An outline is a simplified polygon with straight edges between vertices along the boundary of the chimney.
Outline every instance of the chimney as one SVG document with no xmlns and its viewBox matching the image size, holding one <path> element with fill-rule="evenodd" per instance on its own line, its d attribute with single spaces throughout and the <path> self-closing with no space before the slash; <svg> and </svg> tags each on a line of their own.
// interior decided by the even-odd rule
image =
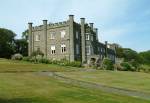
<svg viewBox="0 0 150 103">
<path fill-rule="evenodd" d="M 94 28 L 94 31 L 96 35 L 96 39 L 98 42 L 98 29 L 96 28 Z"/>
<path fill-rule="evenodd" d="M 74 15 L 69 15 L 69 26 L 70 30 L 69 28 L 70 36 L 70 60 L 71 62 L 75 60 L 75 56 L 74 45 Z"/>
<path fill-rule="evenodd" d="M 74 20 L 74 15 L 69 15 L 69 20 L 73 22 Z"/>
<path fill-rule="evenodd" d="M 33 41 L 34 43 L 33 39 L 32 35 L 33 37 L 32 32 L 32 24 L 34 23 L 30 22 L 28 24 L 29 35 L 28 33 L 29 37 L 28 35 L 28 42 L 29 40 L 28 45 L 28 56 L 31 56 L 31 53 L 33 52 L 32 48 L 33 50 Z"/>
<path fill-rule="evenodd" d="M 47 20 L 43 20 L 43 28 L 44 32 L 43 30 L 44 34 L 44 38 L 45 44 L 44 42 L 45 53 L 44 54 L 47 59 Z"/>
<path fill-rule="evenodd" d="M 85 18 L 80 18 L 81 22 L 81 40 L 82 54 L 82 63 L 86 62 L 86 48 L 85 50 L 86 46 L 85 35 Z"/>
<path fill-rule="evenodd" d="M 89 23 L 92 30 L 93 30 L 93 27 L 94 23 Z"/>
<path fill-rule="evenodd" d="M 109 42 L 105 41 L 105 58 L 109 57 L 108 56 L 108 49 L 107 51 L 108 47 L 108 43 Z"/>
</svg>

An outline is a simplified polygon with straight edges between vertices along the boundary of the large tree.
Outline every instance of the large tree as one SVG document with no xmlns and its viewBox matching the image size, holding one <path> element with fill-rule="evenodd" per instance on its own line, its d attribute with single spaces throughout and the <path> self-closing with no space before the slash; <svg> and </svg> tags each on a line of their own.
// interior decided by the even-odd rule
<svg viewBox="0 0 150 103">
<path fill-rule="evenodd" d="M 141 52 L 139 54 L 143 59 L 143 61 L 145 64 L 149 64 L 150 66 L 150 49 L 149 51 Z"/>
<path fill-rule="evenodd" d="M 17 35 L 12 31 L 7 29 L 1 28 L 0 29 L 0 58 L 10 58 L 13 53 L 14 53 L 14 37 Z"/>
<path fill-rule="evenodd" d="M 27 56 L 28 54 L 28 44 L 26 39 L 16 39 L 15 42 L 15 53 L 19 53 L 23 55 L 23 56 Z"/>
</svg>

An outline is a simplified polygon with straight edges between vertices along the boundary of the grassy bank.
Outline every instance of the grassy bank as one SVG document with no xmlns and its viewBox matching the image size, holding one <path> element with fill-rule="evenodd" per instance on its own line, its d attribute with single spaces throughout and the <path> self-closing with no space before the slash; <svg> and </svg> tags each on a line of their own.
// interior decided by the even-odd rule
<svg viewBox="0 0 150 103">
<path fill-rule="evenodd" d="M 79 80 L 91 82 L 99 84 L 104 84 L 102 85 L 110 86 L 114 87 L 127 89 L 139 91 L 146 92 L 150 93 L 150 74 L 148 73 L 135 72 L 119 71 L 108 71 L 96 70 L 98 71 L 90 72 L 77 72 L 63 73 L 59 73 L 62 75 L 73 79 L 77 79 Z"/>
</svg>

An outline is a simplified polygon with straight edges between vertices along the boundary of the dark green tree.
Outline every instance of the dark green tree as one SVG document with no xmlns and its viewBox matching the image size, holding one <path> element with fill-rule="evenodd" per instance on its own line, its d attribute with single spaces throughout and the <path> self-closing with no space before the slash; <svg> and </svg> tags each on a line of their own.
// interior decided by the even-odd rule
<svg viewBox="0 0 150 103">
<path fill-rule="evenodd" d="M 146 64 L 150 65 L 150 49 L 149 51 L 141 52 L 140 51 L 139 56 L 143 59 L 143 63 Z"/>
<path fill-rule="evenodd" d="M 23 55 L 23 56 L 27 56 L 28 54 L 28 45 L 27 40 L 23 39 L 16 39 L 14 43 L 15 43 L 15 53 L 19 53 Z"/>
<path fill-rule="evenodd" d="M 1 28 L 0 29 L 0 58 L 10 58 L 11 56 L 12 54 L 13 56 L 14 50 L 14 37 L 17 35 L 12 31 L 7 29 Z"/>
<path fill-rule="evenodd" d="M 22 32 L 22 39 L 25 39 L 27 42 L 28 38 L 28 30 L 24 30 L 26 31 Z"/>
</svg>

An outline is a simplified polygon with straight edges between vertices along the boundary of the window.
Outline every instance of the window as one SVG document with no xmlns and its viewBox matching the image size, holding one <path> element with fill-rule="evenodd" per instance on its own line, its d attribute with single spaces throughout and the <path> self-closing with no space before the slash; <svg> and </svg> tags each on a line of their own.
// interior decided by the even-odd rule
<svg viewBox="0 0 150 103">
<path fill-rule="evenodd" d="M 90 47 L 91 46 L 86 46 L 86 54 L 89 55 L 90 55 L 91 50 Z"/>
<path fill-rule="evenodd" d="M 76 39 L 80 38 L 79 37 L 79 33 L 80 32 L 76 31 Z"/>
<path fill-rule="evenodd" d="M 91 37 L 91 41 L 93 41 L 93 34 Z"/>
<path fill-rule="evenodd" d="M 79 54 L 79 46 L 80 45 L 76 44 L 76 54 Z"/>
<path fill-rule="evenodd" d="M 55 54 L 55 45 L 51 45 L 51 54 Z"/>
<path fill-rule="evenodd" d="M 55 39 L 55 34 L 56 33 L 52 32 L 50 34 L 50 39 Z"/>
<path fill-rule="evenodd" d="M 67 31 L 64 30 L 60 31 L 61 35 L 61 38 L 64 38 L 66 34 L 66 32 Z"/>
<path fill-rule="evenodd" d="M 90 35 L 86 35 L 86 40 L 90 40 Z"/>
<path fill-rule="evenodd" d="M 35 41 L 40 41 L 40 35 L 35 35 Z"/>
<path fill-rule="evenodd" d="M 61 46 L 61 53 L 62 53 L 66 52 L 66 46 L 67 45 L 63 44 Z"/>
</svg>

